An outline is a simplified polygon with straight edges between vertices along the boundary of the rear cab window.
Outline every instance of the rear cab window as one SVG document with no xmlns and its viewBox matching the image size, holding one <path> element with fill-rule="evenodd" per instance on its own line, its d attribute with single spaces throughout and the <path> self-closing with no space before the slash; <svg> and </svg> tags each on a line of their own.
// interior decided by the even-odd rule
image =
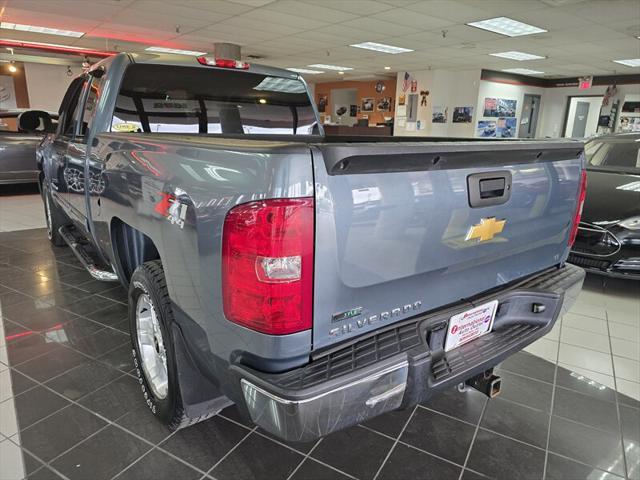
<svg viewBox="0 0 640 480">
<path fill-rule="evenodd" d="M 632 173 L 640 173 L 640 142 L 633 138 L 626 139 L 620 138 L 614 139 L 595 139 L 587 143 L 585 147 L 585 152 L 588 168 L 595 169 L 621 171 Z"/>
<path fill-rule="evenodd" d="M 111 132 L 139 132 L 162 133 L 257 135 L 266 134 L 311 135 L 317 127 L 315 113 L 303 82 L 297 79 L 241 71 L 196 67 L 182 67 L 146 64 L 132 64 L 126 70 L 117 100 L 111 124 Z"/>
</svg>

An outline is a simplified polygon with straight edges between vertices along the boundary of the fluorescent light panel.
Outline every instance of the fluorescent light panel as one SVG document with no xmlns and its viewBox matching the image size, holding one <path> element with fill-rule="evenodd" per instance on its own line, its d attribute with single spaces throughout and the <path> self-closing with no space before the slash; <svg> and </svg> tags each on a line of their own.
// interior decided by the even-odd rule
<svg viewBox="0 0 640 480">
<path fill-rule="evenodd" d="M 493 32 L 512 37 L 548 32 L 547 30 L 506 17 L 497 17 L 480 21 L 467 23 L 467 25 Z"/>
<path fill-rule="evenodd" d="M 159 53 L 177 54 L 181 55 L 198 56 L 206 55 L 208 52 L 202 52 L 185 50 L 169 48 L 161 47 L 149 47 L 145 49 L 147 51 Z"/>
<path fill-rule="evenodd" d="M 531 75 L 544 74 L 545 72 L 533 70 L 525 68 L 511 68 L 509 69 L 504 69 L 501 71 L 505 72 L 518 74 L 527 75 Z"/>
<path fill-rule="evenodd" d="M 287 70 L 298 73 L 305 74 L 320 74 L 325 73 L 322 71 L 309 69 L 303 68 L 295 68 L 291 67 L 293 68 L 287 68 Z"/>
<path fill-rule="evenodd" d="M 543 59 L 547 57 L 527 53 L 515 51 L 508 51 L 506 52 L 492 53 L 489 55 L 493 56 L 515 60 L 519 61 L 532 60 Z"/>
<path fill-rule="evenodd" d="M 640 58 L 635 58 L 637 59 L 616 60 L 612 60 L 616 63 L 631 67 L 640 67 Z"/>
<path fill-rule="evenodd" d="M 333 65 L 321 64 L 313 64 L 307 66 L 320 69 L 339 71 L 344 71 L 353 70 L 353 68 Z"/>
<path fill-rule="evenodd" d="M 274 77 L 266 76 L 258 85 L 254 87 L 255 90 L 276 92 L 295 93 L 305 93 L 306 91 L 304 84 L 300 81 L 296 79 L 283 78 L 279 77 Z"/>
<path fill-rule="evenodd" d="M 391 54 L 396 54 L 410 52 L 415 50 L 389 45 L 372 42 L 365 42 L 363 43 L 349 45 L 352 47 L 371 50 Z"/>
<path fill-rule="evenodd" d="M 12 23 L 6 22 L 0 22 L 0 28 L 13 30 L 30 32 L 71 37 L 77 38 L 81 37 L 86 33 L 81 32 L 38 26 L 29 25 Z"/>
</svg>

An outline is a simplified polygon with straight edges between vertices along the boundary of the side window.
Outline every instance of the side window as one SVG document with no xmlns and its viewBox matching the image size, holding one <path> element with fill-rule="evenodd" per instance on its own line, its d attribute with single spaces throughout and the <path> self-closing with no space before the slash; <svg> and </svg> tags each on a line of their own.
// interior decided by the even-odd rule
<svg viewBox="0 0 640 480">
<path fill-rule="evenodd" d="M 64 136 L 73 136 L 75 130 L 78 105 L 84 86 L 86 83 L 86 79 L 82 78 L 77 78 L 72 83 L 64 97 L 60 110 L 60 115 L 61 115 L 58 133 Z"/>
<path fill-rule="evenodd" d="M 86 101 L 83 109 L 79 132 L 79 136 L 85 136 L 91 128 L 95 118 L 97 105 L 102 94 L 103 86 L 105 77 L 104 75 L 99 78 L 92 78 L 90 83 Z"/>
</svg>

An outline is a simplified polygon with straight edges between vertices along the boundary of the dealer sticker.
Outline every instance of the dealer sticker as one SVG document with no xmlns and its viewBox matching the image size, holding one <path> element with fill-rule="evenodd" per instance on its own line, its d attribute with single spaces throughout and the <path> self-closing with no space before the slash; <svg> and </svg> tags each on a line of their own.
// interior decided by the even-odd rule
<svg viewBox="0 0 640 480">
<path fill-rule="evenodd" d="M 498 304 L 498 300 L 494 300 L 451 317 L 449 322 L 444 351 L 446 352 L 471 341 L 491 331 Z"/>
</svg>

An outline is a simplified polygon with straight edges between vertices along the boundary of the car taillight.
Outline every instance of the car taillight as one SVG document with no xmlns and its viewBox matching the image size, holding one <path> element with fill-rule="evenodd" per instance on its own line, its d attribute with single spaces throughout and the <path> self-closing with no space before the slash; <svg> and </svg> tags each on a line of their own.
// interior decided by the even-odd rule
<svg viewBox="0 0 640 480">
<path fill-rule="evenodd" d="M 314 198 L 298 198 L 257 201 L 239 205 L 230 210 L 224 222 L 222 246 L 222 286 L 224 314 L 228 320 L 259 332 L 271 334 L 287 334 L 309 329 L 312 325 L 313 256 L 314 240 Z"/>
<path fill-rule="evenodd" d="M 582 213 L 585 199 L 586 195 L 586 191 L 587 177 L 586 170 L 583 169 L 581 172 L 581 176 L 578 195 L 577 200 L 578 200 L 573 220 L 572 228 L 569 237 L 568 245 L 571 247 L 575 242 Z"/>
<path fill-rule="evenodd" d="M 230 59 L 217 58 L 204 56 L 197 57 L 198 62 L 203 65 L 213 66 L 221 68 L 247 69 L 250 67 L 249 63 L 238 60 Z"/>
</svg>

